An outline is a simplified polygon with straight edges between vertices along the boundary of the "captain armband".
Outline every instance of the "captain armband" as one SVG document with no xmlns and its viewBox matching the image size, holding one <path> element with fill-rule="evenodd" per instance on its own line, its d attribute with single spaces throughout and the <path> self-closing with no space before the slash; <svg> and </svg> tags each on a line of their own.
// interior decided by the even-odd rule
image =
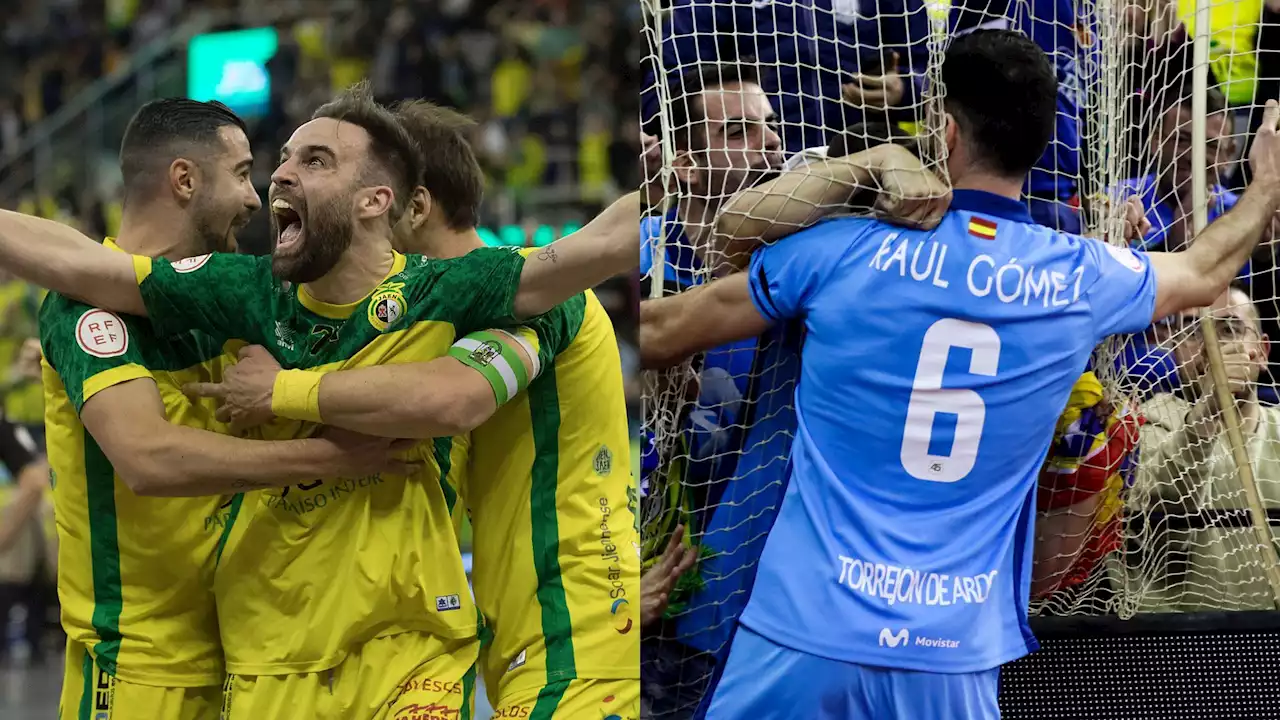
<svg viewBox="0 0 1280 720">
<path fill-rule="evenodd" d="M 536 345 L 537 339 L 535 332 L 526 328 L 519 328 L 513 331 L 489 330 L 469 334 L 453 344 L 447 354 L 463 364 L 480 372 L 491 385 L 499 408 L 525 388 L 538 375 L 541 369 Z M 529 373 L 516 350 L 503 341 L 513 342 L 524 350 L 533 363 L 533 373 Z"/>
</svg>

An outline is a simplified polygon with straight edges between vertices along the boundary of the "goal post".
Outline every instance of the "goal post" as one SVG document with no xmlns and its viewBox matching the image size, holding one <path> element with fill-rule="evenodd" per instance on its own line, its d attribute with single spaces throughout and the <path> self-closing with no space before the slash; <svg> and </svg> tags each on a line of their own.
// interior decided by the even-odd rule
<svg viewBox="0 0 1280 720">
<path fill-rule="evenodd" d="M 1145 250 L 1179 250 L 1231 208 L 1248 181 L 1247 145 L 1266 91 L 1280 93 L 1279 17 L 1260 0 L 1013 0 L 1007 2 L 907 1 L 894 13 L 876 14 L 876 0 L 644 0 L 650 74 L 644 89 L 645 132 L 659 139 L 662 162 L 648 167 L 646 181 L 667 191 L 647 219 L 642 260 L 652 298 L 687 290 L 712 279 L 710 226 L 726 196 L 755 176 L 710 173 L 716 162 L 745 161 L 747 151 L 731 147 L 718 159 L 690 140 L 711 125 L 703 94 L 682 79 L 710 61 L 750 66 L 777 113 L 785 161 L 792 167 L 825 152 L 913 134 L 927 164 L 943 171 L 941 63 L 948 43 L 959 33 L 985 27 L 1012 27 L 1028 34 L 1049 53 L 1060 80 L 1055 136 L 1025 192 L 1036 221 Z M 1060 420 L 1041 479 L 1041 497 L 1054 496 L 1053 512 L 1073 515 L 1072 537 L 1043 539 L 1058 554 L 1036 559 L 1062 566 L 1061 576 L 1032 601 L 1032 614 L 1052 618 L 1059 638 L 1073 618 L 1122 622 L 1136 616 L 1167 617 L 1175 634 L 1174 613 L 1258 612 L 1280 607 L 1280 568 L 1271 523 L 1280 520 L 1280 405 L 1264 337 L 1280 338 L 1279 284 L 1272 247 L 1265 241 L 1241 275 L 1238 288 L 1208 312 L 1179 314 L 1138 335 L 1110 338 L 1099 346 Z M 696 705 L 752 584 L 754 564 L 784 489 L 795 414 L 788 401 L 798 378 L 794 328 L 690 359 L 674 369 L 645 374 L 644 558 L 651 564 L 678 523 L 703 558 L 678 590 L 665 620 L 645 638 L 644 681 L 665 683 L 670 707 Z M 1154 228 L 1141 238 L 1126 238 L 1125 203 L 1140 198 Z M 1103 473 L 1105 489 L 1095 495 L 1071 489 L 1088 473 Z M 892 110 L 855 104 L 894 95 Z M 900 89 L 883 77 L 896 55 Z"/>
</svg>

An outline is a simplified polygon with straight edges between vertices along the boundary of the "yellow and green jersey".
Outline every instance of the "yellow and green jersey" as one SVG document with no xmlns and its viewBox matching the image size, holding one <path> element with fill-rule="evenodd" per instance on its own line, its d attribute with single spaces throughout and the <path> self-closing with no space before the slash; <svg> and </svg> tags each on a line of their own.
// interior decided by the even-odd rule
<svg viewBox="0 0 1280 720">
<path fill-rule="evenodd" d="M 542 370 L 527 388 L 472 433 L 472 453 L 462 492 L 472 519 L 474 564 L 472 576 L 476 597 L 493 637 L 481 658 L 485 681 L 493 697 L 569 679 L 630 679 L 639 677 L 639 539 L 635 489 L 631 472 L 631 442 L 617 341 L 610 320 L 594 294 L 586 292 L 530 323 L 541 341 Z"/>
<path fill-rule="evenodd" d="M 162 337 L 144 320 L 96 309 L 51 293 L 40 311 L 47 452 L 53 479 L 53 498 L 59 542 L 58 584 L 63 626 L 71 639 L 86 646 L 100 667 L 126 682 L 173 687 L 218 685 L 225 674 L 211 589 L 216 561 L 230 507 L 228 497 L 166 498 L 136 496 L 117 476 L 103 450 L 83 426 L 78 414 L 93 394 L 133 379 L 150 378 L 157 383 L 170 423 L 223 432 L 226 428 L 215 421 L 213 401 L 192 402 L 180 391 L 184 382 L 219 382 L 224 365 L 234 361 L 212 337 L 191 332 Z"/>
<path fill-rule="evenodd" d="M 413 630 L 448 638 L 474 637 L 478 624 L 450 514 L 457 500 L 448 474 L 466 464 L 466 440 L 444 439 L 424 442 L 417 447 L 427 466 L 412 478 L 375 476 L 352 480 L 323 479 L 244 495 L 213 583 L 228 673 L 250 675 L 316 672 L 336 666 L 355 646 L 374 638 Z M 524 258 L 507 250 L 483 249 L 450 261 L 396 255 L 392 271 L 376 289 L 360 301 L 339 307 L 316 300 L 302 287 L 273 278 L 270 257 L 215 255 L 173 263 L 134 257 L 140 288 L 153 324 L 163 332 L 196 329 L 265 346 L 285 369 L 331 370 L 429 360 L 445 355 L 457 337 L 478 330 L 514 324 L 513 305 Z M 267 439 L 299 438 L 315 431 L 311 423 L 278 419 L 262 432 Z"/>
</svg>

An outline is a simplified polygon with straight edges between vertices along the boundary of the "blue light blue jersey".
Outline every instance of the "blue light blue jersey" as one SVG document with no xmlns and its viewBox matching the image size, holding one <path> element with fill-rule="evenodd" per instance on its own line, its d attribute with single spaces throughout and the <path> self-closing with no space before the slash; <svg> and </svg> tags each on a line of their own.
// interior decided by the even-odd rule
<svg viewBox="0 0 1280 720">
<path fill-rule="evenodd" d="M 865 219 L 833 219 L 758 252 L 749 271 L 753 301 L 762 315 L 775 321 L 802 317 L 807 331 L 796 398 L 797 426 L 788 490 L 762 556 L 754 591 L 740 622 L 772 642 L 834 660 L 914 671 L 961 673 L 986 671 L 1036 649 L 1027 619 L 1036 478 L 1060 411 L 1095 345 L 1107 335 L 1140 331 L 1150 324 L 1155 302 L 1155 276 L 1145 255 L 1033 224 L 1022 203 L 990 194 L 959 189 L 941 225 L 934 231 L 908 230 Z"/>
</svg>

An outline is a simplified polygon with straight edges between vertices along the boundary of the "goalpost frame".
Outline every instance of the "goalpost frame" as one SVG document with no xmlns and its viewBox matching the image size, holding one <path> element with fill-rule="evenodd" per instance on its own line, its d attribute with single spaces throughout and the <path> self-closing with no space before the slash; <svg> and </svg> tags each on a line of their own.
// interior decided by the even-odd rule
<svg viewBox="0 0 1280 720">
<path fill-rule="evenodd" d="M 1237 477 L 1244 491 L 1263 568 L 1272 592 L 1272 604 L 1280 609 L 1280 559 L 1275 548 L 1266 511 L 1263 505 L 1241 427 L 1241 418 L 1230 390 L 1212 309 L 1201 310 L 1201 328 L 1215 395 L 1218 402 Z M 1210 0 L 1196 0 L 1192 74 L 1192 187 L 1194 199 L 1192 237 L 1198 237 L 1208 224 L 1207 143 L 1206 126 L 1210 28 Z"/>
</svg>

